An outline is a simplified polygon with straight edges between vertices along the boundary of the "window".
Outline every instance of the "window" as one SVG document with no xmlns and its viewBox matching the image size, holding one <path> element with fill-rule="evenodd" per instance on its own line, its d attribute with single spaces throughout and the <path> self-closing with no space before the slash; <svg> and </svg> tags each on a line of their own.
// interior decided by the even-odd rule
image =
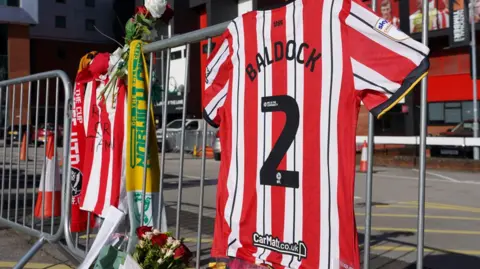
<svg viewBox="0 0 480 269">
<path fill-rule="evenodd" d="M 65 3 L 66 0 L 56 0 L 56 3 Z"/>
<path fill-rule="evenodd" d="M 85 22 L 85 29 L 88 31 L 95 31 L 95 20 L 90 19 L 86 19 Z"/>
<path fill-rule="evenodd" d="M 174 129 L 178 129 L 182 128 L 182 120 L 175 120 L 173 121 L 168 124 L 167 123 L 167 128 Z"/>
<path fill-rule="evenodd" d="M 0 5 L 4 5 L 8 6 L 19 7 L 19 0 L 0 0 Z"/>
<path fill-rule="evenodd" d="M 55 16 L 55 27 L 58 28 L 66 28 L 66 17 L 64 16 Z"/>
<path fill-rule="evenodd" d="M 461 102 L 437 102 L 428 104 L 428 116 L 429 124 L 434 125 L 452 125 L 460 123 L 460 122 L 473 119 L 473 101 L 463 101 Z"/>
<path fill-rule="evenodd" d="M 182 51 L 174 51 L 176 52 L 171 52 L 170 57 L 171 59 L 169 60 L 174 60 L 182 58 Z"/>
<path fill-rule="evenodd" d="M 85 6 L 88 7 L 95 7 L 95 0 L 85 0 Z"/>
<path fill-rule="evenodd" d="M 467 102 L 462 102 L 462 116 L 463 120 L 472 120 L 473 118 L 473 102 L 471 101 L 465 101 Z M 479 113 L 478 111 L 477 113 Z"/>
<path fill-rule="evenodd" d="M 458 123 L 462 121 L 462 115 L 461 110 L 462 112 L 461 103 L 459 102 L 448 102 L 446 103 L 445 104 L 445 123 L 447 124 Z"/>
<path fill-rule="evenodd" d="M 186 127 L 187 130 L 198 130 L 199 126 L 197 121 L 192 121 L 194 122 L 190 122 Z"/>
<path fill-rule="evenodd" d="M 430 121 L 439 122 L 443 122 L 444 120 L 444 103 L 430 103 L 428 107 L 428 111 L 429 119 Z"/>
</svg>

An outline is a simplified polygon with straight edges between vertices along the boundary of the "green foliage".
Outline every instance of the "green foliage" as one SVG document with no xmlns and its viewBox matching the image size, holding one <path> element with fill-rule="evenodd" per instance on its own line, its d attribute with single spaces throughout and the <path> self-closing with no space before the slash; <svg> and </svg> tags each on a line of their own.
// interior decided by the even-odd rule
<svg viewBox="0 0 480 269">
<path fill-rule="evenodd" d="M 126 31 L 125 40 L 128 45 L 134 40 L 140 39 L 145 40 L 151 35 L 151 31 L 154 29 L 156 21 L 147 18 L 144 14 L 136 13 L 133 18 L 128 21 L 125 27 Z"/>
</svg>

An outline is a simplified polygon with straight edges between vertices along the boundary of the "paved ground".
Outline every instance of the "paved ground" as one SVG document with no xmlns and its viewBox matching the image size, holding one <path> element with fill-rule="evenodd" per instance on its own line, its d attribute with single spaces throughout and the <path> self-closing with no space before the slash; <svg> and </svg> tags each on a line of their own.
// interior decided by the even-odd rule
<svg viewBox="0 0 480 269">
<path fill-rule="evenodd" d="M 480 261 L 480 206 L 478 197 L 480 192 L 480 174 L 437 171 L 429 171 L 427 176 L 426 197 L 425 251 L 424 268 L 438 269 L 463 268 L 478 268 Z M 418 171 L 403 169 L 377 167 L 374 174 L 372 231 L 370 268 L 394 269 L 415 268 L 416 254 L 416 220 L 418 188 Z M 191 158 L 185 160 L 181 213 L 181 236 L 186 237 L 191 250 L 195 249 L 198 214 L 200 161 Z M 216 180 L 219 163 L 212 160 L 207 161 L 204 204 L 202 258 L 206 261 L 212 236 L 215 211 Z M 18 234 L 8 229 L 2 229 L 0 233 L 0 268 L 11 268 L 13 262 L 18 260 L 32 242 L 30 238 Z M 165 182 L 165 193 L 168 221 L 172 231 L 175 229 L 175 220 L 179 165 L 178 155 L 169 154 L 166 166 L 166 173 L 169 174 Z M 67 259 L 54 247 L 46 245 L 27 268 L 68 268 L 64 265 L 48 266 L 61 263 Z M 365 174 L 357 173 L 356 182 L 356 214 L 361 243 L 363 243 L 364 221 Z"/>
</svg>

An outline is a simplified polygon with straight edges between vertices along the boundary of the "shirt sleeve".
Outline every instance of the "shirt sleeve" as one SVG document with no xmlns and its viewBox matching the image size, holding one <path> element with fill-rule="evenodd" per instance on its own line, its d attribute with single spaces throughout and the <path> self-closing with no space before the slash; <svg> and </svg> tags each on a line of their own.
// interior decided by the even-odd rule
<svg viewBox="0 0 480 269">
<path fill-rule="evenodd" d="M 221 36 L 220 41 L 210 56 L 207 62 L 205 85 L 205 91 L 203 97 L 203 107 L 204 111 L 203 115 L 205 120 L 212 126 L 216 128 L 220 127 L 221 118 L 221 114 L 227 95 L 229 87 L 232 67 L 231 58 L 232 48 L 230 44 L 230 34 L 227 29 L 226 32 Z"/>
<path fill-rule="evenodd" d="M 379 118 L 406 96 L 422 78 L 426 76 L 429 66 L 428 54 L 429 48 L 400 31 L 388 21 L 379 17 L 358 0 L 353 0 L 350 12 L 346 20 L 348 31 L 348 42 L 354 79 L 354 87 L 357 95 L 374 115 Z"/>
</svg>

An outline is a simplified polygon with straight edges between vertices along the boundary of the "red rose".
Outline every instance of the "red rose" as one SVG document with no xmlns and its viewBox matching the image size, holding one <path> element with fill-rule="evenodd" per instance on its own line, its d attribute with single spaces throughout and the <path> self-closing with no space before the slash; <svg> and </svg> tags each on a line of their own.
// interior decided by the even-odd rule
<svg viewBox="0 0 480 269">
<path fill-rule="evenodd" d="M 143 239 L 143 236 L 148 232 L 152 232 L 152 227 L 148 226 L 141 226 L 136 229 L 136 233 L 138 237 L 139 240 Z"/>
<path fill-rule="evenodd" d="M 192 254 L 188 248 L 182 243 L 180 246 L 175 249 L 174 254 L 174 259 L 176 260 L 180 259 L 186 263 L 188 262 L 192 255 Z"/>
<path fill-rule="evenodd" d="M 168 237 L 168 235 L 164 234 L 157 234 L 159 235 L 154 235 L 151 240 L 153 245 L 156 245 L 160 247 L 164 246 L 166 244 Z"/>
<path fill-rule="evenodd" d="M 149 13 L 147 9 L 145 8 L 147 7 L 141 6 L 137 6 L 135 10 L 135 14 L 141 14 L 147 16 Z"/>
</svg>

